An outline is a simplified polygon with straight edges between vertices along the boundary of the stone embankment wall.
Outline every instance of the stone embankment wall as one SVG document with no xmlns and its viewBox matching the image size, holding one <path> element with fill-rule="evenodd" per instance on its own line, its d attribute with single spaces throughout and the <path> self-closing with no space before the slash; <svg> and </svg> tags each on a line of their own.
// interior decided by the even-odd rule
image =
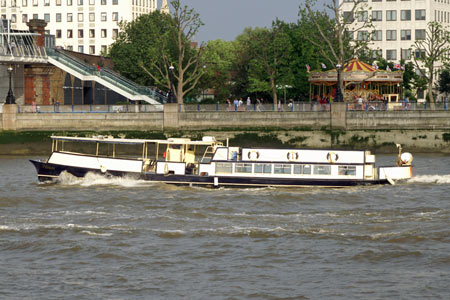
<svg viewBox="0 0 450 300">
<path fill-rule="evenodd" d="M 167 105 L 163 112 L 143 113 L 16 113 L 13 107 L 3 107 L 3 112 L 0 116 L 0 130 L 19 131 L 53 131 L 58 132 L 69 131 L 150 131 L 163 133 L 167 137 L 180 135 L 194 137 L 201 135 L 214 135 L 220 140 L 231 139 L 240 144 L 250 141 L 247 146 L 256 145 L 262 141 L 272 141 L 276 143 L 283 143 L 288 147 L 304 147 L 321 148 L 326 147 L 382 149 L 388 151 L 395 151 L 395 143 L 403 144 L 409 151 L 450 152 L 450 111 L 357 111 L 347 112 L 341 109 L 330 112 L 181 112 L 176 105 Z"/>
</svg>

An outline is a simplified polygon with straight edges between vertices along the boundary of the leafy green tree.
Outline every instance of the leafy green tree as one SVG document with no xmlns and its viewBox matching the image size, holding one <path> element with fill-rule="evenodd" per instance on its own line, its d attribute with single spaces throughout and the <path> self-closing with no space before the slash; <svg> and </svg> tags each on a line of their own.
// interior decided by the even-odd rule
<svg viewBox="0 0 450 300">
<path fill-rule="evenodd" d="M 287 58 L 291 50 L 290 41 L 279 21 L 273 22 L 272 29 L 264 28 L 256 28 L 247 30 L 241 38 L 242 45 L 250 57 L 248 73 L 249 77 L 249 92 L 264 92 L 271 93 L 274 105 L 278 105 L 277 85 L 283 81 L 282 77 L 289 73 L 288 62 Z"/>
<path fill-rule="evenodd" d="M 162 14 L 157 10 L 149 14 L 145 14 L 131 22 L 125 22 L 121 21 L 119 25 L 121 29 L 117 38 L 108 50 L 108 55 L 113 60 L 115 69 L 124 76 L 140 84 L 150 86 L 157 86 L 161 89 L 167 89 L 168 85 L 161 76 L 156 80 L 149 76 L 140 66 L 144 61 L 146 67 L 154 73 L 156 71 L 149 62 L 157 60 L 160 54 L 159 45 L 163 43 L 167 39 L 166 35 L 170 28 L 170 15 Z"/>
<path fill-rule="evenodd" d="M 209 88 L 213 88 L 215 92 L 215 98 L 221 102 L 225 102 L 225 99 L 230 96 L 232 85 L 231 77 L 233 72 L 233 65 L 235 61 L 235 57 L 236 53 L 235 48 L 235 42 L 225 41 L 219 39 L 217 40 L 209 41 L 205 48 L 204 59 L 205 74 L 199 83 L 200 88 L 204 89 Z"/>
<path fill-rule="evenodd" d="M 342 7 L 339 0 L 329 0 L 330 4 L 325 4 L 325 8 L 331 11 L 332 18 L 327 17 L 328 11 L 319 12 L 314 10 L 313 8 L 317 0 L 306 0 L 303 8 L 301 5 L 299 14 L 305 24 L 312 23 L 316 30 L 305 31 L 303 36 L 318 48 L 323 58 L 333 67 L 337 67 L 338 74 L 341 73 L 345 65 L 359 54 L 368 52 L 368 45 L 371 39 L 372 26 L 371 21 L 367 14 L 367 7 L 366 0 L 356 0 L 346 3 L 350 5 L 348 11 L 342 11 Z M 344 92 L 343 83 L 343 76 L 341 76 L 338 84 L 341 91 Z M 356 39 L 352 36 L 356 32 Z"/>
<path fill-rule="evenodd" d="M 412 60 L 416 68 L 420 73 L 423 80 L 426 80 L 428 93 L 428 98 L 431 103 L 434 103 L 433 88 L 436 64 L 440 62 L 444 64 L 449 61 L 447 54 L 450 50 L 450 32 L 441 24 L 437 22 L 429 22 L 427 30 L 425 30 L 425 35 L 424 39 L 416 39 L 415 43 L 412 46 L 413 55 Z"/>
<path fill-rule="evenodd" d="M 450 91 L 450 70 L 448 69 L 444 69 L 440 74 L 438 82 L 438 88 L 439 92 L 443 93 L 447 96 Z"/>
</svg>

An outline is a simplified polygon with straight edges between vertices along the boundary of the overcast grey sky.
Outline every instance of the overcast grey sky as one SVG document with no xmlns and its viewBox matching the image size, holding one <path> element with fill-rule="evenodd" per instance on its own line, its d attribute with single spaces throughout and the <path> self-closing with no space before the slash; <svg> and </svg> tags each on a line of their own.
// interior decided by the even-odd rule
<svg viewBox="0 0 450 300">
<path fill-rule="evenodd" d="M 299 5 L 305 1 L 301 0 L 181 0 L 182 5 L 186 5 L 200 14 L 200 17 L 204 24 L 198 32 L 195 40 L 199 42 L 218 39 L 229 40 L 233 40 L 247 27 L 270 27 L 273 20 L 278 19 L 288 22 L 295 22 L 298 18 Z"/>
</svg>

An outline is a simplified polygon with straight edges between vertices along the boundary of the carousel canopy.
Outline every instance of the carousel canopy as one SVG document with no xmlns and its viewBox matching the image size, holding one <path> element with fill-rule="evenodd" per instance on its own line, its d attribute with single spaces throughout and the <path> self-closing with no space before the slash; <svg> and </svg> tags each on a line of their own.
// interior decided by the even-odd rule
<svg viewBox="0 0 450 300">
<path fill-rule="evenodd" d="M 394 83 L 401 83 L 403 80 L 403 71 L 395 71 L 377 70 L 368 64 L 355 58 L 345 65 L 343 69 L 343 80 L 346 82 L 366 82 L 368 83 L 373 82 L 393 84 Z M 337 82 L 337 70 L 335 69 L 325 71 L 315 71 L 311 72 L 308 81 L 313 84 L 329 84 Z"/>
</svg>

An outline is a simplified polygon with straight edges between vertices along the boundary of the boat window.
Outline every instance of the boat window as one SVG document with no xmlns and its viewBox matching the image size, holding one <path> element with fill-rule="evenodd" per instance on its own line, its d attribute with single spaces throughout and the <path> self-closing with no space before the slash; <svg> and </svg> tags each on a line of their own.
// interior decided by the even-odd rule
<svg viewBox="0 0 450 300">
<path fill-rule="evenodd" d="M 272 165 L 270 164 L 255 164 L 254 171 L 256 173 L 272 173 Z"/>
<path fill-rule="evenodd" d="M 232 164 L 230 163 L 216 163 L 216 167 L 215 172 L 218 173 L 224 173 L 231 174 L 232 172 Z"/>
<path fill-rule="evenodd" d="M 182 145 L 176 144 L 170 144 L 169 147 L 171 149 L 175 149 L 180 150 L 182 149 Z"/>
<path fill-rule="evenodd" d="M 291 174 L 291 165 L 287 164 L 275 164 L 274 167 L 274 174 Z"/>
<path fill-rule="evenodd" d="M 331 175 L 331 166 L 319 165 L 315 165 L 314 168 L 314 174 L 317 175 Z"/>
<path fill-rule="evenodd" d="M 339 166 L 338 169 L 338 175 L 348 175 L 355 176 L 356 174 L 356 166 Z"/>
<path fill-rule="evenodd" d="M 252 164 L 242 163 L 235 165 L 235 172 L 238 173 L 251 173 L 252 171 Z"/>
<path fill-rule="evenodd" d="M 312 174 L 311 173 L 311 165 L 303 165 L 303 174 L 308 175 Z"/>
</svg>

